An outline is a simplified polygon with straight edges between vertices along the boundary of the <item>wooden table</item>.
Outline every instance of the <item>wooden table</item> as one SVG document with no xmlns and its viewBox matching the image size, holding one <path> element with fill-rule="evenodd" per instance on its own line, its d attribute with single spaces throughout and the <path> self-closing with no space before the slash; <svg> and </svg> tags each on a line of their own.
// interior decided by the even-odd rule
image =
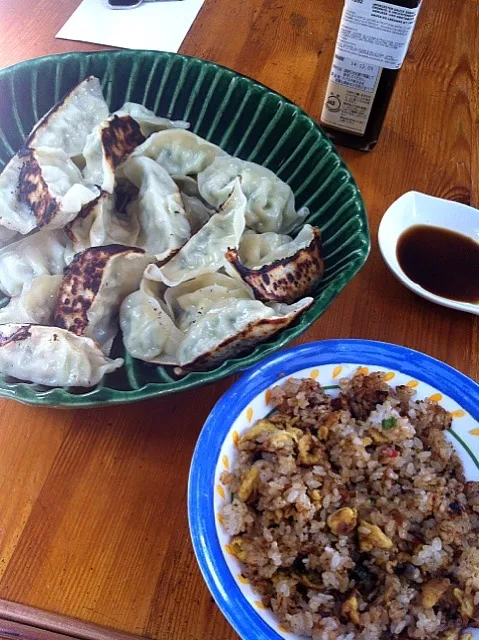
<svg viewBox="0 0 479 640">
<path fill-rule="evenodd" d="M 218 611 L 199 574 L 189 539 L 186 509 L 188 467 L 195 442 L 208 411 L 231 383 L 231 379 L 184 395 L 122 407 L 85 411 L 59 411 L 24 407 L 9 401 L 0 402 L 0 597 L 161 640 L 230 640 L 237 637 Z M 359 183 L 368 209 L 373 245 L 370 261 L 319 322 L 301 338 L 302 342 L 325 338 L 354 337 L 385 340 L 419 349 L 447 362 L 472 377 L 479 378 L 479 325 L 476 317 L 435 306 L 409 293 L 390 275 L 380 257 L 376 237 L 379 220 L 389 204 L 401 194 L 412 189 L 478 206 L 479 150 L 479 0 L 426 0 L 378 148 L 368 155 L 346 150 L 340 151 Z M 218 62 L 253 77 L 289 97 L 316 118 L 321 110 L 342 4 L 339 0 L 207 0 L 181 51 Z M 53 39 L 80 0 L 0 0 L 0 67 L 47 53 L 100 48 L 94 45 Z"/>
</svg>

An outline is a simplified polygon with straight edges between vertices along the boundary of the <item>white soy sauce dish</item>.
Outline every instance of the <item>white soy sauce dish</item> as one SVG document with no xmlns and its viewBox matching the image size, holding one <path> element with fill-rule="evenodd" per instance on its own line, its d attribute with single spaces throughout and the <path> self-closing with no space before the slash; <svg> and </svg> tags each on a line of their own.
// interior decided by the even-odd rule
<svg viewBox="0 0 479 640">
<path fill-rule="evenodd" d="M 431 226 L 431 235 L 435 229 L 461 235 L 477 244 L 477 252 L 479 256 L 479 210 L 463 204 L 412 191 L 403 195 L 391 205 L 384 215 L 379 226 L 378 237 L 380 251 L 388 267 L 400 282 L 416 294 L 434 303 L 457 310 L 479 315 L 479 295 L 476 301 L 464 301 L 455 296 L 447 297 L 434 293 L 411 279 L 405 272 L 398 257 L 398 244 L 403 234 L 414 227 Z M 455 281 L 459 284 L 464 282 L 459 272 Z M 445 252 L 445 258 L 452 256 L 452 252 Z"/>
</svg>

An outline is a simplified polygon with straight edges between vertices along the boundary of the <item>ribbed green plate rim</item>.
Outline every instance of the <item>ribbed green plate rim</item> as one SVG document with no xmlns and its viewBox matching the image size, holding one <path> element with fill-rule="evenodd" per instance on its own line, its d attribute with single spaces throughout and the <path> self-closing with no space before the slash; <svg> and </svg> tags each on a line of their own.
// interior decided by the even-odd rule
<svg viewBox="0 0 479 640">
<path fill-rule="evenodd" d="M 184 391 L 219 380 L 250 367 L 297 338 L 315 322 L 365 263 L 370 249 L 368 223 L 363 201 L 353 177 L 322 130 L 304 111 L 282 96 L 254 80 L 220 65 L 188 56 L 164 52 L 123 50 L 59 54 L 33 59 L 0 70 L 0 87 L 3 103 L 0 109 L 0 169 L 9 160 L 38 118 L 78 81 L 90 74 L 99 76 L 110 108 L 118 108 L 124 100 L 142 102 L 161 115 L 191 121 L 191 130 L 245 159 L 256 160 L 275 170 L 293 188 L 299 206 L 312 203 L 310 220 L 322 227 L 326 258 L 335 258 L 334 266 L 317 293 L 313 306 L 290 327 L 269 341 L 258 346 L 247 356 L 228 360 L 215 370 L 203 373 L 195 372 L 176 380 L 168 369 L 139 363 L 126 355 L 124 378 L 120 383 L 109 376 L 96 388 L 79 394 L 62 388 L 48 388 L 30 383 L 9 382 L 0 377 L 0 396 L 33 405 L 75 408 L 127 403 Z M 324 214 L 340 198 L 345 199 L 330 218 L 324 219 Z M 289 123 L 278 139 L 273 134 L 286 118 Z M 225 84 L 227 88 L 218 105 L 218 92 Z M 305 132 L 301 139 L 294 138 L 300 130 Z M 319 174 L 323 175 L 317 186 L 315 180 Z M 155 380 L 142 383 L 145 376 Z"/>
</svg>

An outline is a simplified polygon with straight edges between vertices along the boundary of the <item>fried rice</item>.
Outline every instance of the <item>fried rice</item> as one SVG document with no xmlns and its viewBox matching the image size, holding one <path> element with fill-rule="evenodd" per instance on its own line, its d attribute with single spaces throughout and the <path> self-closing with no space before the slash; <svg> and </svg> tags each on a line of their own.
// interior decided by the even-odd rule
<svg viewBox="0 0 479 640">
<path fill-rule="evenodd" d="M 232 500 L 222 509 L 223 525 L 231 538 L 229 549 L 243 564 L 242 574 L 276 614 L 285 630 L 317 640 L 372 640 L 390 638 L 465 640 L 467 627 L 479 627 L 479 482 L 465 482 L 462 464 L 444 434 L 451 424 L 451 415 L 432 400 L 414 400 L 414 391 L 407 386 L 389 387 L 380 372 L 364 375 L 359 372 L 353 378 L 340 380 L 340 396 L 332 397 L 313 379 L 290 379 L 272 391 L 273 414 L 243 433 L 238 443 L 238 458 L 232 472 L 223 472 L 221 480 L 231 490 Z"/>
</svg>

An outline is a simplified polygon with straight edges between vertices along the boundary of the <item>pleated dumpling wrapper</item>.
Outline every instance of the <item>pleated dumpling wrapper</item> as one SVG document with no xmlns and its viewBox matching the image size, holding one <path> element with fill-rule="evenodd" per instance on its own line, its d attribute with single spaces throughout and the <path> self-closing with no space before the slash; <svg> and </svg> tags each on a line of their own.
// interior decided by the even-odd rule
<svg viewBox="0 0 479 640">
<path fill-rule="evenodd" d="M 178 176 L 195 175 L 202 171 L 212 163 L 217 156 L 228 155 L 221 148 L 186 130 L 175 128 L 153 134 L 133 152 L 132 156 L 145 156 L 152 159 L 166 169 L 171 176 Z"/>
<path fill-rule="evenodd" d="M 178 351 L 178 359 L 180 367 L 186 370 L 208 370 L 217 366 L 227 359 L 240 356 L 256 345 L 266 340 L 279 331 L 284 329 L 313 304 L 313 298 L 307 297 L 291 305 L 276 303 L 265 304 L 258 300 L 235 298 L 227 298 L 210 307 L 188 330 L 187 334 Z"/>
<path fill-rule="evenodd" d="M 26 141 L 25 146 L 32 149 L 41 147 L 52 149 L 61 149 L 69 157 L 75 157 L 81 154 L 85 145 L 86 138 L 93 128 L 108 118 L 109 110 L 102 93 L 100 82 L 95 76 L 89 76 L 77 85 L 70 91 L 37 123 Z"/>
<path fill-rule="evenodd" d="M 170 314 L 175 320 L 179 328 L 186 332 L 199 317 L 213 306 L 226 299 L 251 299 L 250 291 L 240 280 L 221 273 L 210 273 L 185 282 L 175 287 L 167 288 L 164 294 L 164 300 Z"/>
<path fill-rule="evenodd" d="M 262 255 L 261 249 L 268 245 L 268 241 L 261 236 L 278 236 L 272 233 L 262 234 L 245 233 L 240 243 L 239 250 L 231 249 L 225 254 L 229 265 L 228 272 L 236 275 L 249 285 L 256 299 L 265 301 L 292 303 L 311 293 L 319 285 L 324 273 L 324 261 L 322 257 L 321 231 L 307 223 L 294 240 L 286 236 L 279 236 L 279 240 L 270 239 L 269 245 L 278 245 Z"/>
<path fill-rule="evenodd" d="M 131 102 L 126 102 L 122 107 L 112 114 L 120 117 L 125 116 L 129 116 L 134 119 L 138 123 L 145 138 L 149 137 L 151 134 L 168 129 L 188 129 L 190 125 L 185 121 L 174 121 L 157 115 L 152 111 L 143 105 Z"/>
<path fill-rule="evenodd" d="M 153 133 L 158 131 L 177 128 L 186 128 L 190 125 L 182 121 L 174 122 L 166 118 L 159 117 L 144 106 L 134 103 L 125 103 L 121 109 L 96 126 L 87 137 L 83 153 L 85 162 L 84 175 L 85 179 L 100 186 L 102 190 L 113 193 L 115 185 L 115 170 L 127 157 Z"/>
<path fill-rule="evenodd" d="M 55 324 L 76 334 L 89 337 L 99 344 L 105 353 L 109 353 L 114 339 L 119 329 L 117 317 L 123 299 L 139 287 L 144 269 L 151 260 L 141 249 L 118 245 L 90 248 L 76 255 L 71 263 L 65 270 L 58 297 Z"/>
<path fill-rule="evenodd" d="M 27 139 L 24 146 L 9 162 L 0 176 L 0 246 L 14 240 L 14 233 L 26 234 L 36 227 L 59 228 L 75 217 L 82 206 L 98 195 L 98 190 L 84 183 L 81 172 L 71 159 L 80 160 L 87 137 L 92 129 L 108 117 L 108 108 L 103 96 L 99 80 L 92 75 L 78 84 L 37 123 Z"/>
<path fill-rule="evenodd" d="M 225 255 L 228 249 L 238 247 L 241 236 L 245 228 L 245 221 L 246 199 L 241 189 L 239 179 L 234 183 L 232 193 L 220 212 L 212 216 L 206 223 L 179 251 L 173 258 L 160 268 L 155 265 L 150 265 L 145 274 L 148 278 L 162 282 L 169 286 L 174 286 L 207 273 L 213 273 L 220 270 L 225 264 Z"/>
<path fill-rule="evenodd" d="M 136 244 L 161 262 L 168 259 L 178 251 L 191 237 L 191 230 L 180 193 L 179 188 L 165 169 L 153 160 L 147 157 L 131 157 L 121 166 L 120 173 L 140 190 L 137 198 L 127 206 L 128 218 L 139 220 L 140 232 Z"/>
<path fill-rule="evenodd" d="M 132 356 L 152 363 L 176 365 L 182 370 L 207 370 L 219 365 L 226 359 L 240 355 L 253 345 L 265 340 L 290 324 L 313 303 L 313 298 L 305 298 L 293 305 L 277 304 L 267 305 L 251 298 L 249 291 L 237 279 L 217 273 L 203 275 L 164 292 L 165 305 L 161 299 L 161 288 L 152 296 L 151 283 L 145 282 L 150 300 L 145 297 L 146 287 L 126 298 L 121 308 L 120 319 L 125 346 Z M 145 312 L 144 304 L 150 304 L 148 326 L 136 323 Z"/>
<path fill-rule="evenodd" d="M 113 360 L 106 357 L 95 342 L 89 338 L 75 334 L 57 327 L 28 324 L 13 323 L 0 325 L 0 371 L 3 375 L 49 386 L 74 387 L 90 387 L 96 385 L 105 374 L 112 372 L 123 365 L 123 360 L 119 358 Z"/>
<path fill-rule="evenodd" d="M 179 189 L 185 212 L 191 228 L 191 235 L 195 234 L 217 211 L 206 203 L 202 198 L 198 189 L 197 181 L 190 176 L 185 176 L 173 175 L 172 177 Z"/>
<path fill-rule="evenodd" d="M 39 148 L 32 150 L 25 150 L 14 156 L 0 176 L 0 225 L 24 235 L 36 228 L 61 228 L 77 216 L 83 206 L 95 198 L 100 193 L 96 187 L 84 183 L 81 172 L 64 151 L 60 149 Z"/>
<path fill-rule="evenodd" d="M 179 365 L 177 354 L 181 343 L 186 337 L 186 333 L 191 323 L 202 313 L 220 300 L 237 297 L 248 298 L 249 294 L 246 287 L 231 277 L 216 273 L 204 275 L 173 288 L 167 288 L 159 282 L 143 279 L 139 290 L 128 296 L 123 302 L 120 312 L 120 321 L 125 349 L 135 358 L 156 364 L 171 365 Z"/>
<path fill-rule="evenodd" d="M 83 207 L 77 217 L 64 228 L 65 232 L 72 243 L 74 253 L 78 253 L 88 248 L 116 244 L 131 246 L 138 246 L 137 242 L 140 229 L 137 215 L 119 214 L 114 209 L 115 199 L 113 195 L 103 191 L 97 198 Z"/>
<path fill-rule="evenodd" d="M 146 140 L 139 125 L 133 118 L 127 115 L 121 117 L 114 115 L 99 125 L 88 135 L 83 152 L 83 156 L 85 160 L 85 166 L 83 170 L 83 175 L 86 180 L 97 185 L 104 191 L 113 193 L 115 186 L 115 170 L 129 155 L 139 145 Z"/>
<path fill-rule="evenodd" d="M 164 286 L 160 283 L 143 278 L 139 290 L 132 293 L 126 297 L 121 306 L 120 313 L 120 323 L 125 349 L 132 357 L 155 364 L 168 365 L 177 365 L 177 352 L 180 344 L 185 337 L 175 324 L 161 297 Z"/>
<path fill-rule="evenodd" d="M 309 212 L 305 207 L 296 212 L 294 194 L 290 187 L 275 174 L 266 167 L 231 156 L 221 156 L 214 159 L 198 176 L 198 185 L 201 196 L 210 204 L 215 207 L 221 206 L 228 197 L 235 180 L 239 178 L 241 182 L 241 187 L 247 199 L 246 222 L 247 227 L 261 233 L 266 232 L 287 233 L 300 225 Z"/>
<path fill-rule="evenodd" d="M 0 324 L 17 323 L 27 323 L 45 325 L 53 325 L 56 308 L 58 292 L 63 277 L 59 274 L 57 275 L 41 275 L 30 281 L 25 282 L 20 294 L 11 298 L 7 305 L 0 309 Z"/>
<path fill-rule="evenodd" d="M 43 230 L 22 238 L 16 242 L 1 249 L 0 254 L 0 290 L 10 297 L 20 295 L 25 284 L 42 275 L 54 275 L 61 274 L 72 258 L 72 249 L 70 241 L 62 230 Z"/>
</svg>

